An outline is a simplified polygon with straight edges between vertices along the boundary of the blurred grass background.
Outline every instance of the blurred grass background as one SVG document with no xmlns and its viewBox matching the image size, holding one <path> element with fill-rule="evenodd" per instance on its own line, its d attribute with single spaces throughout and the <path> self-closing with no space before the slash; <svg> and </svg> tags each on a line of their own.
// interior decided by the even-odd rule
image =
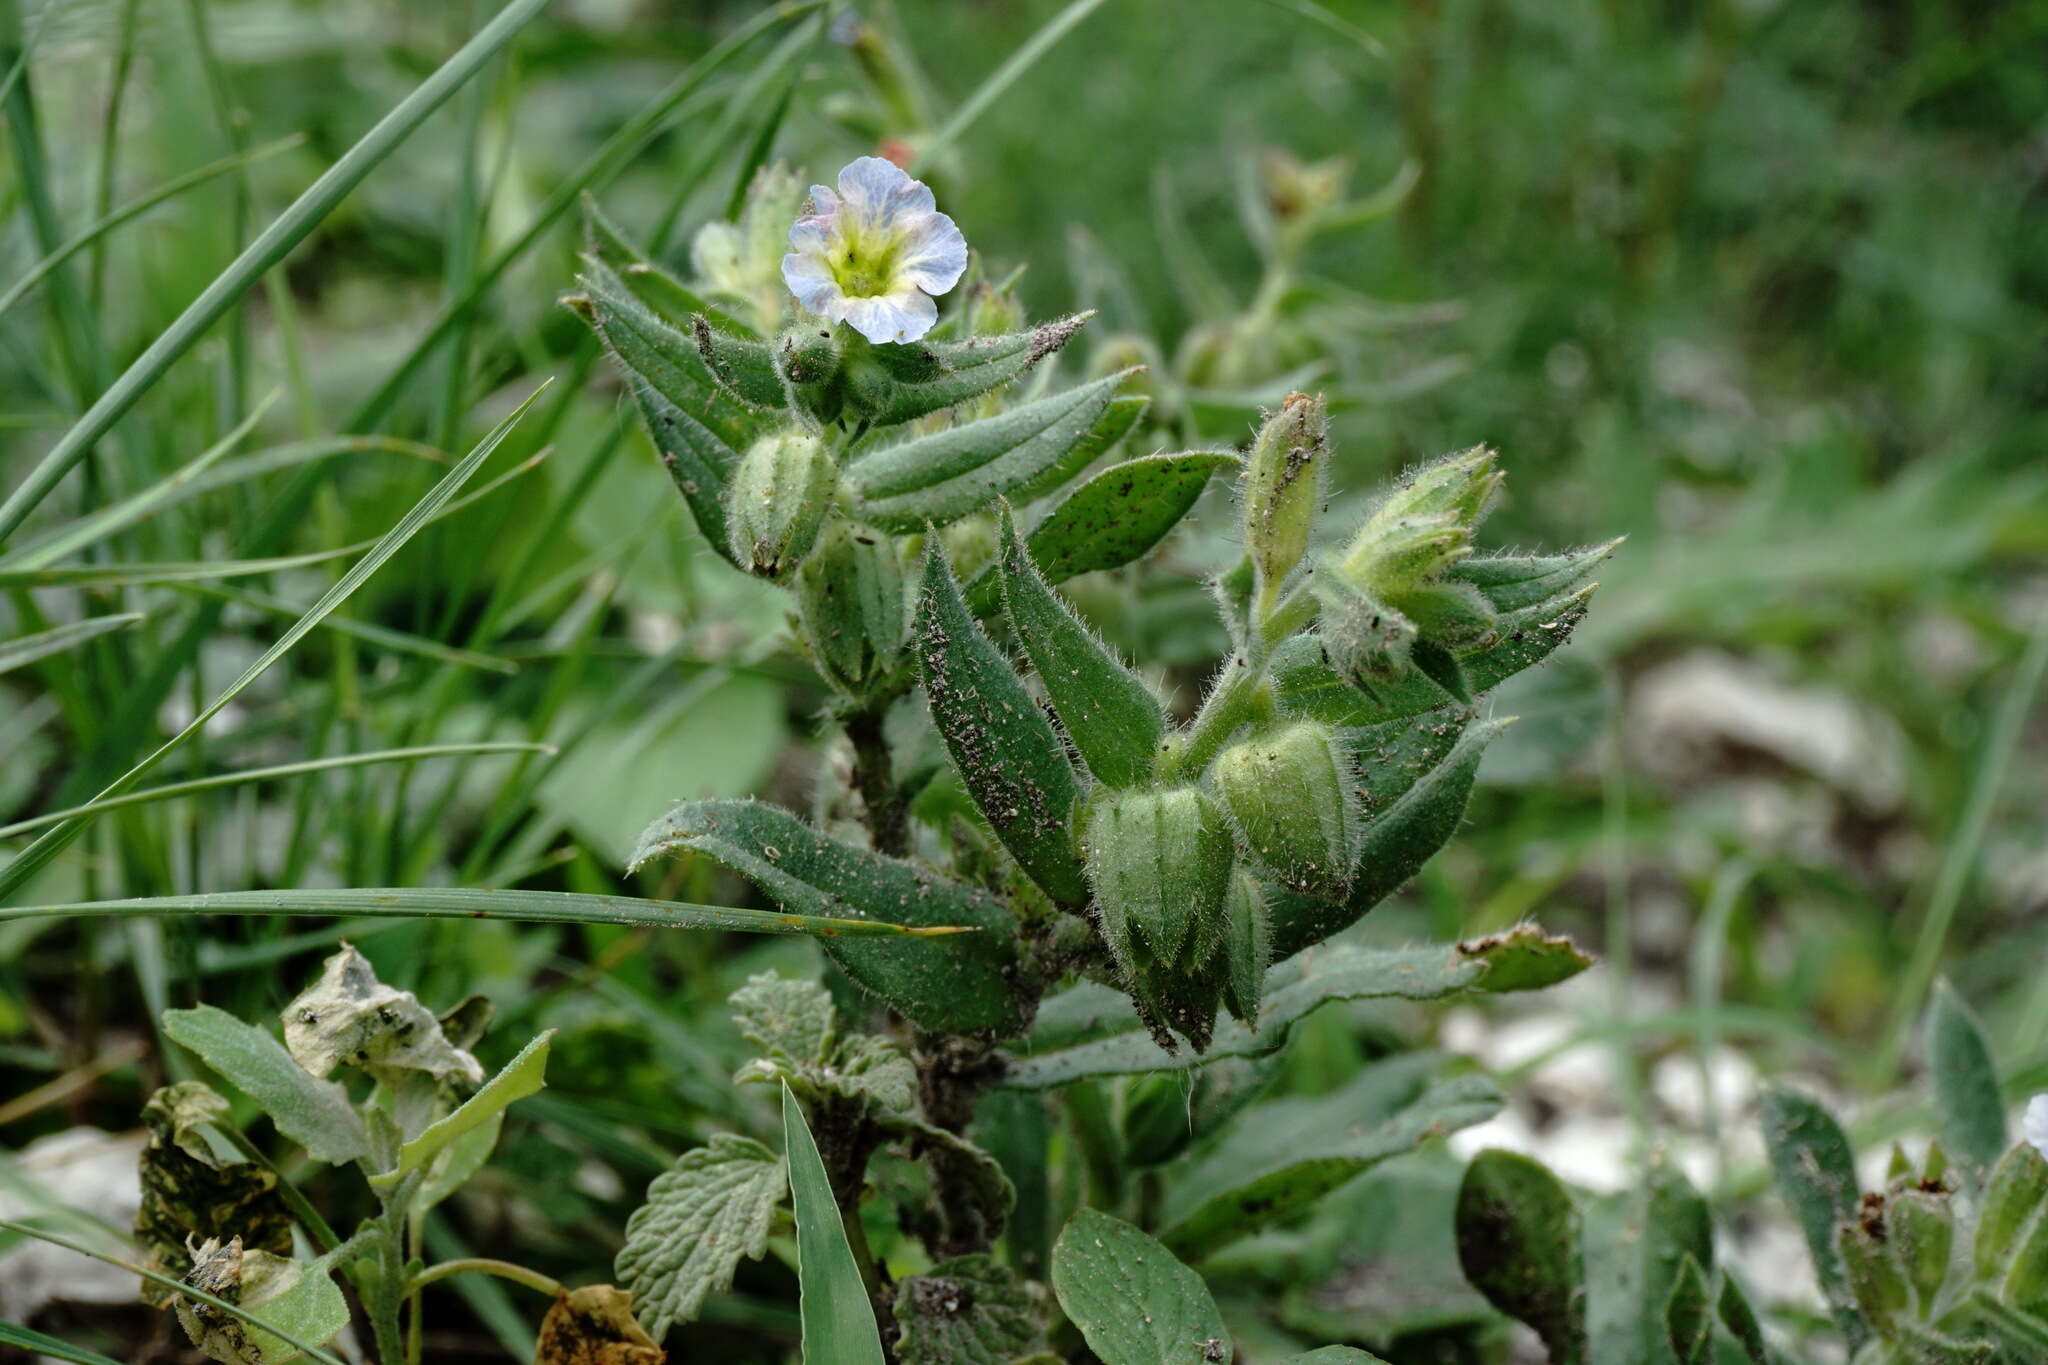
<svg viewBox="0 0 2048 1365">
<path fill-rule="evenodd" d="M 931 158 L 940 200 L 996 272 L 1020 265 L 1034 315 L 1094 306 L 1097 353 L 1139 344 L 1183 402 L 1161 439 L 1242 441 L 1257 403 L 1312 382 L 1336 400 L 1340 505 L 1410 463 L 1484 440 L 1506 455 L 1501 546 L 1629 537 L 1574 648 L 1495 703 L 1528 718 L 1491 757 L 1468 830 L 1383 917 L 1390 937 L 1470 935 L 1531 913 L 1606 950 L 1605 998 L 1574 997 L 1549 1048 L 1631 1027 L 1608 1095 L 1624 1140 L 1742 1121 L 1672 1101 L 1656 1078 L 1733 1040 L 1752 1069 L 1807 1079 L 1856 1101 L 1866 1134 L 1915 1131 L 1913 1105 L 1883 1099 L 1915 1062 L 1905 1028 L 1938 968 L 1983 1012 L 2014 1085 L 2048 1082 L 2048 827 L 2038 686 L 2048 633 L 2048 4 L 1854 0 L 1300 2 L 1105 0 Z M 78 805 L 185 724 L 338 576 L 346 559 L 226 576 L 222 563 L 373 540 L 542 378 L 557 381 L 480 477 L 508 481 L 416 541 L 147 781 L 151 784 L 419 744 L 520 740 L 556 751 L 382 763 L 148 804 L 101 818 L 13 903 L 252 887 L 432 883 L 619 889 L 623 847 L 672 798 L 760 792 L 803 809 L 838 758 L 819 744 L 818 703 L 758 592 L 711 561 L 558 295 L 573 277 L 577 183 L 680 262 L 696 224 L 727 212 L 753 159 L 776 156 L 819 177 L 886 143 L 920 151 L 1007 58 L 1069 8 L 1046 0 L 880 0 L 815 31 L 781 18 L 641 139 L 605 149 L 758 5 L 558 0 L 386 161 L 93 451 L 0 555 L 0 641 L 115 612 L 143 621 L 0 674 L 0 823 Z M 198 170 L 207 178 L 84 245 L 0 313 L 0 491 L 10 486 L 270 219 L 494 12 L 489 5 L 259 0 L 1 0 L 0 282 L 9 284 L 108 213 Z M 809 962 L 806 946 L 537 927 L 169 921 L 126 928 L 0 923 L 0 1141 L 15 1150 L 81 1123 L 128 1130 L 149 1087 L 186 1064 L 134 1046 L 166 1003 L 274 1013 L 327 944 L 355 932 L 387 977 L 442 1003 L 477 988 L 499 1000 L 502 1054 L 530 1027 L 564 1027 L 551 1086 L 440 1238 L 515 1242 L 574 1279 L 599 1271 L 642 1184 L 685 1142 L 751 1111 L 722 1082 L 738 1054 L 717 1002 L 763 961 Z M 1197 675 L 1220 643 L 1195 596 L 1145 590 L 1126 577 L 1080 589 L 1099 622 Z M 1275 154 L 1340 165 L 1353 199 L 1381 201 L 1275 269 Z M 1289 1053 L 1294 1092 L 1329 1089 L 1376 1049 L 1430 1039 L 1431 1020 L 1330 1012 Z M 791 1323 L 763 1267 L 700 1349 L 746 1358 Z M 472 1321 L 451 1307 L 447 1359 L 520 1339 L 518 1311 L 473 1286 Z M 641 892 L 736 903 L 746 890 L 702 866 L 638 883 Z M 53 541 L 138 494 L 162 504 L 105 535 Z M 1215 512 L 1174 558 L 1212 564 L 1226 550 Z M 1385 1305 L 1337 1315 L 1357 1340 L 1385 1340 Z M 1719 1193 L 1736 1209 L 1756 1185 L 1736 1154 Z M 55 562 L 101 572 L 97 587 L 35 578 Z M 162 489 L 209 450 L 208 477 Z"/>
</svg>

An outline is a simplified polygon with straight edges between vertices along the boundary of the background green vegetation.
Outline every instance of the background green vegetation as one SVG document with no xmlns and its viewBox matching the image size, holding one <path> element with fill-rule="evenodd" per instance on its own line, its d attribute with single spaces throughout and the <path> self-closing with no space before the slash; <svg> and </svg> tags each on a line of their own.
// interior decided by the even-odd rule
<svg viewBox="0 0 2048 1365">
<path fill-rule="evenodd" d="M 1869 1139 L 1926 1128 L 1895 1083 L 1917 1064 L 1908 1031 L 1938 967 L 1979 1010 L 2016 1096 L 2048 1082 L 2048 864 L 2038 687 L 2048 644 L 2048 5 L 1825 0 L 1654 5 L 1508 0 L 1332 4 L 1107 0 L 935 155 L 932 181 L 991 269 L 1021 265 L 1033 315 L 1098 306 L 1091 338 L 1148 337 L 1173 384 L 1232 326 L 1240 357 L 1170 438 L 1245 439 L 1253 407 L 1301 384 L 1333 396 L 1342 501 L 1416 460 L 1485 440 L 1511 471 L 1498 545 L 1630 537 L 1573 649 L 1498 704 L 1535 719 L 1492 754 L 1469 829 L 1379 921 L 1388 939 L 1473 935 L 1535 911 L 1608 957 L 1592 989 L 1546 1005 L 1561 1036 L 1621 1039 L 1605 1103 L 1639 1146 L 1690 1125 L 1647 1080 L 1664 1060 L 1732 1042 L 1765 1074 L 1798 1077 L 1844 1096 Z M 578 323 L 554 303 L 573 275 L 574 183 L 593 175 L 609 212 L 678 255 L 765 150 L 821 178 L 886 135 L 921 147 L 1061 5 L 913 0 L 864 7 L 897 55 L 892 75 L 829 40 L 783 49 L 784 24 L 740 52 L 629 158 L 602 149 L 755 5 L 563 0 L 542 13 L 209 332 L 4 544 L 0 643 L 85 617 L 141 612 L 142 621 L 0 674 L 0 823 L 79 805 L 188 723 L 347 568 L 347 557 L 226 578 L 219 563 L 373 541 L 542 379 L 556 380 L 470 487 L 546 458 L 418 538 L 141 785 L 423 744 L 537 741 L 554 750 L 392 762 L 219 789 L 106 814 L 7 900 L 19 904 L 258 887 L 433 884 L 611 890 L 746 905 L 747 888 L 702 862 L 630 884 L 618 869 L 633 834 L 673 798 L 758 792 L 804 810 L 818 789 L 820 700 L 757 591 L 707 555 Z M 709 1131 L 767 1123 L 762 1101 L 725 1085 L 743 1051 L 720 1002 L 763 964 L 811 969 L 808 943 L 499 924 L 164 919 L 118 924 L 0 922 L 0 1147 L 85 1124 L 130 1129 L 150 1088 L 191 1064 L 153 1046 L 156 1013 L 201 998 L 247 1017 L 271 1015 L 341 936 L 432 1003 L 480 989 L 499 1002 L 492 1065 L 538 1027 L 559 1027 L 548 1090 L 515 1113 L 498 1161 L 435 1230 L 440 1245 L 510 1244 L 571 1282 L 600 1277 L 647 1179 Z M 0 315 L 0 490 L 12 485 L 269 220 L 490 17 L 487 5 L 257 0 L 0 0 L 2 284 L 113 210 L 226 156 L 251 155 L 83 247 Z M 1360 1341 L 1400 1360 L 1492 1359 L 1493 1322 L 1387 1248 L 1430 1242 L 1430 1213 L 1364 1182 L 1299 1231 L 1236 1253 L 1237 1314 L 1271 1334 Z M 1320 236 L 1263 315 L 1259 158 L 1270 149 L 1346 161 L 1356 197 L 1421 174 L 1387 214 Z M 1329 1092 L 1381 1051 L 1431 1044 L 1431 1017 L 1364 1008 L 1324 1014 L 1291 1045 L 1281 1094 Z M 1205 605 L 1122 577 L 1085 589 L 1101 625 L 1198 678 L 1218 649 Z M 773 1359 L 794 1343 L 792 1279 L 771 1257 L 690 1338 L 704 1358 Z M 150 490 L 253 419 L 207 479 L 50 562 L 106 568 L 107 586 L 43 586 L 19 558 L 94 512 Z M 493 1288 L 456 1282 L 436 1359 L 502 1359 L 533 1317 Z M 139 1360 L 150 1314 L 56 1307 L 48 1322 Z M 1731 1154 L 1715 1194 L 1733 1218 L 1768 1213 L 1759 1163 Z M 1220 504 L 1167 552 L 1192 565 L 1222 561 Z M 482 279 L 430 354 L 407 351 Z M 1422 1162 L 1407 1183 L 1450 1187 L 1455 1167 Z"/>
</svg>

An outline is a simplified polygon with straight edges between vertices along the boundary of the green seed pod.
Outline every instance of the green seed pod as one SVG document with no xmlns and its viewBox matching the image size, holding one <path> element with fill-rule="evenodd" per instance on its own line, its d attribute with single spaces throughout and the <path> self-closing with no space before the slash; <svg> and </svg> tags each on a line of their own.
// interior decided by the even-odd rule
<svg viewBox="0 0 2048 1365">
<path fill-rule="evenodd" d="M 836 471 L 833 459 L 817 437 L 794 427 L 764 436 L 751 445 L 735 469 L 725 497 L 730 544 L 736 561 L 758 576 L 781 581 L 793 572 L 812 547 L 831 501 Z"/>
<path fill-rule="evenodd" d="M 801 638 L 816 667 L 839 692 L 856 700 L 868 700 L 886 692 L 902 674 L 908 659 L 910 596 L 901 548 L 893 538 L 836 517 L 826 524 L 813 550 L 797 571 L 794 589 Z"/>
<path fill-rule="evenodd" d="M 1213 803 L 1195 787 L 1120 792 L 1099 802 L 1089 818 L 1085 853 L 1087 870 L 1109 945 L 1129 975 L 1152 955 L 1167 964 L 1201 962 L 1187 951 L 1193 943 L 1219 941 L 1233 861 L 1233 842 L 1227 824 Z"/>
<path fill-rule="evenodd" d="M 1874 1323 L 1881 1327 L 1896 1316 L 1911 1312 L 1911 1295 L 1907 1277 L 1892 1248 L 1884 1197 L 1867 1194 L 1853 1221 L 1837 1225 L 1835 1236 L 1836 1248 L 1858 1307 Z"/>
<path fill-rule="evenodd" d="M 1954 1242 L 1955 1214 L 1948 1192 L 1908 1188 L 1891 1196 L 1887 1223 L 1893 1250 L 1916 1296 L 1918 1314 L 1925 1319 L 1932 1315 L 1941 1289 L 1947 1277 Z"/>
<path fill-rule="evenodd" d="M 1258 433 L 1245 467 L 1242 498 L 1244 542 L 1258 573 L 1261 615 L 1268 609 L 1280 584 L 1306 554 L 1318 506 L 1320 475 L 1327 449 L 1327 406 L 1322 397 L 1291 392 Z"/>
<path fill-rule="evenodd" d="M 1233 745 L 1218 756 L 1209 773 L 1249 855 L 1290 889 L 1332 900 L 1341 896 L 1349 884 L 1360 844 L 1356 773 L 1351 760 L 1328 725 L 1307 720 Z"/>
</svg>

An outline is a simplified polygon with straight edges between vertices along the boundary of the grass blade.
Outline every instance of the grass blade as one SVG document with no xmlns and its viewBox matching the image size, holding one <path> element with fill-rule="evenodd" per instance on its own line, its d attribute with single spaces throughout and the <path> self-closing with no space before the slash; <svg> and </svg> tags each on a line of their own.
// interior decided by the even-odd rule
<svg viewBox="0 0 2048 1365">
<path fill-rule="evenodd" d="M 91 1350 L 73 1345 L 42 1333 L 10 1323 L 0 1322 L 0 1344 L 17 1347 L 41 1356 L 83 1365 L 121 1365 L 117 1361 Z"/>
<path fill-rule="evenodd" d="M 1102 5 L 1103 0 L 1073 0 L 1008 57 L 998 68 L 987 77 L 921 149 L 910 169 L 914 172 L 926 166 L 953 143 L 999 97 L 1069 32 Z"/>
<path fill-rule="evenodd" d="M 0 675 L 19 668 L 48 655 L 64 651 L 107 632 L 124 628 L 145 618 L 141 613 L 125 613 L 92 618 L 9 641 L 0 641 Z"/>
<path fill-rule="evenodd" d="M 338 756 L 220 774 L 128 793 L 79 807 L 47 813 L 0 827 L 0 838 L 8 838 L 83 815 L 170 799 L 201 792 L 333 770 L 442 757 L 509 753 L 554 752 L 549 745 L 528 742 L 506 741 L 414 746 Z"/>
<path fill-rule="evenodd" d="M 843 1220 L 817 1147 L 796 1098 L 785 1083 L 782 1102 L 785 1143 L 796 1220 L 803 1352 L 805 1365 L 881 1365 L 884 1359 L 870 1295 L 847 1235 L 847 1222 L 859 1217 L 856 1209 Z"/>
<path fill-rule="evenodd" d="M 243 250 L 93 404 L 0 506 L 0 546 L 6 542 L 59 481 L 267 270 L 281 261 L 387 156 L 547 4 L 547 0 L 511 0 L 501 12 L 379 122 Z"/>
<path fill-rule="evenodd" d="M 20 907 L 0 907 L 0 922 L 42 918 L 86 917 L 121 918 L 166 914 L 275 915 L 351 915 L 369 918 L 486 919 L 548 923 L 610 924 L 634 927 L 847 937 L 935 936 L 967 931 L 949 927 L 915 928 L 870 920 L 857 920 L 584 893 L 466 888 L 392 888 L 323 890 L 288 889 L 154 897 Z"/>
<path fill-rule="evenodd" d="M 133 785 L 142 775 L 200 731 L 208 721 L 294 647 L 384 564 L 453 499 L 458 490 L 504 439 L 542 390 L 535 391 L 419 502 L 303 616 L 185 727 L 96 795 L 95 802 L 118 795 Z M 92 815 L 75 816 L 45 833 L 0 871 L 0 898 L 9 897 L 81 833 Z"/>
</svg>

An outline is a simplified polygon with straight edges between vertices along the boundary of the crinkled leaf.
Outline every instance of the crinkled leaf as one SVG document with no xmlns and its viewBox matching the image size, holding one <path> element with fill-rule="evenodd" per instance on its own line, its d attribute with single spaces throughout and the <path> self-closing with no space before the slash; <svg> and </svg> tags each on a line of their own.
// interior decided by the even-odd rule
<svg viewBox="0 0 2048 1365">
<path fill-rule="evenodd" d="M 835 1035 L 835 1013 L 831 996 L 820 983 L 804 979 L 786 978 L 772 970 L 749 977 L 748 982 L 728 998 L 742 1035 L 766 1054 L 785 1057 L 799 1063 L 821 1063 L 832 1048 Z"/>
<path fill-rule="evenodd" d="M 364 1157 L 370 1150 L 367 1132 L 342 1085 L 310 1076 L 272 1035 L 211 1006 L 202 1005 L 192 1009 L 167 1011 L 162 1019 L 165 1034 L 200 1057 L 206 1064 L 256 1102 L 272 1119 L 279 1132 L 305 1149 L 315 1159 L 336 1164 Z"/>
<path fill-rule="evenodd" d="M 1114 464 L 1098 472 L 1059 502 L 1025 538 L 1035 564 L 1047 583 L 1058 584 L 1084 573 L 1113 569 L 1134 561 L 1152 549 L 1189 513 L 1216 470 L 1237 466 L 1237 457 L 1231 453 L 1202 451 L 1146 456 Z M 975 578 L 965 594 L 974 615 L 984 616 L 1001 606 L 1000 584 L 993 564 Z"/>
<path fill-rule="evenodd" d="M 1418 1056 L 1368 1069 L 1352 1087 L 1315 1100 L 1274 1102 L 1263 1107 L 1258 1124 L 1239 1125 L 1175 1184 L 1167 1199 L 1165 1242 L 1179 1254 L 1200 1257 L 1262 1227 L 1298 1213 L 1374 1164 L 1413 1149 L 1421 1142 L 1488 1119 L 1502 1107 L 1498 1088 L 1484 1076 L 1464 1075 L 1429 1081 L 1410 1069 L 1440 1064 L 1440 1059 Z"/>
<path fill-rule="evenodd" d="M 652 857 L 685 848 L 702 852 L 746 876 L 786 910 L 923 927 L 958 926 L 978 931 L 896 940 L 888 951 L 874 952 L 874 943 L 828 935 L 820 938 L 826 952 L 857 981 L 921 1027 L 938 1031 L 1005 1034 L 1018 1028 L 1022 1018 L 1009 976 L 1016 962 L 1016 924 L 1009 912 L 983 891 L 907 861 L 887 857 L 826 836 L 780 808 L 750 801 L 693 801 L 678 805 L 644 831 L 631 859 L 636 867 Z"/>
<path fill-rule="evenodd" d="M 286 1007 L 281 1015 L 286 1045 L 295 1060 L 315 1077 L 326 1077 L 341 1065 L 354 1065 L 381 1079 L 390 1073 L 416 1071 L 441 1081 L 480 1085 L 484 1071 L 473 1055 L 449 1043 L 437 1018 L 412 994 L 380 983 L 368 959 L 346 942 L 324 963 L 319 979 Z"/>
<path fill-rule="evenodd" d="M 1063 347 L 1093 314 L 1078 314 L 1046 323 L 1029 331 L 1003 335 L 877 347 L 872 353 L 884 364 L 890 381 L 870 396 L 867 417 L 877 427 L 895 425 L 955 406 L 1009 383 L 1045 357 Z"/>
<path fill-rule="evenodd" d="M 906 1142 L 914 1155 L 922 1156 L 934 1169 L 942 1186 L 962 1193 L 963 1199 L 936 1210 L 950 1244 L 987 1245 L 1000 1235 L 1017 1198 L 1015 1188 L 997 1160 L 974 1142 L 908 1114 L 884 1116 L 880 1125 L 892 1138 Z"/>
<path fill-rule="evenodd" d="M 852 517 L 897 534 L 915 532 L 927 524 L 943 525 L 981 509 L 1044 473 L 1086 435 L 1125 376 L 1117 374 L 1021 405 L 1001 414 L 871 451 L 852 462 L 842 475 Z"/>
<path fill-rule="evenodd" d="M 1042 1347 L 1042 1308 L 1030 1285 L 987 1254 L 972 1254 L 942 1261 L 924 1273 L 904 1278 L 896 1288 L 895 1315 L 900 1331 L 896 1353 L 902 1365 L 1005 1365 Z"/>
<path fill-rule="evenodd" d="M 1461 1182 L 1456 1209 L 1456 1235 L 1460 1266 L 1466 1279 L 1500 1311 L 1529 1325 L 1544 1342 L 1553 1362 L 1582 1360 L 1586 1344 L 1585 1301 L 1580 1219 L 1569 1192 L 1547 1168 L 1530 1157 L 1491 1148 L 1474 1157 Z"/>
<path fill-rule="evenodd" d="M 1375 762 L 1371 756 L 1362 756 L 1368 811 L 1357 870 L 1346 900 L 1332 903 L 1281 890 L 1272 895 L 1273 951 L 1284 957 L 1349 926 L 1411 878 L 1453 836 L 1461 822 L 1484 748 L 1510 722 L 1497 720 L 1468 725 L 1464 716 L 1444 716 L 1416 722 L 1419 745 L 1401 747 L 1403 760 L 1393 763 Z"/>
<path fill-rule="evenodd" d="M 885 1113 L 896 1114 L 911 1110 L 917 1098 L 917 1073 L 914 1065 L 895 1043 L 878 1035 L 862 1034 L 849 1037 L 820 1074 L 825 1085 L 846 1096 L 866 1098 Z"/>
<path fill-rule="evenodd" d="M 663 1365 L 669 1357 L 634 1317 L 631 1294 L 610 1285 L 590 1285 L 559 1293 L 540 1326 L 533 1365 Z"/>
<path fill-rule="evenodd" d="M 1232 1340 L 1202 1278 L 1153 1237 L 1109 1214 L 1085 1207 L 1078 1210 L 1053 1247 L 1052 1285 L 1062 1307 L 1104 1365 L 1221 1365 L 1232 1358 Z"/>
<path fill-rule="evenodd" d="M 632 1291 L 641 1317 L 657 1340 L 674 1324 L 693 1320 L 707 1295 L 729 1289 L 739 1260 L 764 1255 L 773 1218 L 787 1185 L 784 1164 L 770 1149 L 753 1139 L 719 1133 L 704 1147 L 692 1149 L 650 1184 L 644 1204 L 628 1218 L 625 1243 L 616 1260 L 614 1274 Z"/>
<path fill-rule="evenodd" d="M 803 1356 L 808 1365 L 883 1365 L 884 1358 L 874 1312 L 861 1271 L 848 1242 L 840 1211 L 813 1137 L 792 1091 L 783 1089 L 783 1122 L 796 1224 Z"/>
<path fill-rule="evenodd" d="M 397 1170 L 373 1177 L 374 1184 L 388 1184 L 427 1165 L 451 1143 L 502 1114 L 511 1103 L 539 1091 L 545 1085 L 544 1074 L 553 1030 L 547 1030 L 532 1040 L 520 1053 L 456 1110 L 433 1123 L 400 1148 Z"/>
<path fill-rule="evenodd" d="M 942 551 L 935 542 L 927 553 L 923 586 L 916 613 L 916 647 L 932 717 L 967 791 L 984 818 L 1030 877 L 1055 900 L 1077 906 L 1087 899 L 1086 879 L 1075 849 L 1072 822 L 1081 791 L 1060 738 L 1009 663 L 968 612 Z"/>
<path fill-rule="evenodd" d="M 204 1083 L 188 1080 L 156 1091 L 142 1110 L 149 1135 L 139 1160 L 140 1204 L 134 1222 L 135 1240 L 148 1267 L 181 1279 L 191 1268 L 190 1244 L 240 1236 L 245 1246 L 279 1255 L 290 1254 L 292 1216 L 278 1188 L 277 1174 L 254 1162 L 217 1155 L 202 1129 L 227 1121 L 229 1103 Z M 176 1295 L 164 1285 L 145 1279 L 140 1289 L 143 1300 L 154 1307 L 166 1307 Z"/>
<path fill-rule="evenodd" d="M 1931 1004 L 1927 1029 L 1928 1066 L 1944 1148 L 1962 1164 L 1974 1188 L 2006 1150 L 2007 1131 L 2004 1095 L 1996 1067 L 1979 1022 L 1947 982 L 1938 983 Z"/>
<path fill-rule="evenodd" d="M 1104 782 L 1117 787 L 1133 786 L 1151 777 L 1165 727 L 1164 709 L 1145 681 L 1134 673 L 1061 601 L 1038 573 L 1006 507 L 1000 519 L 999 564 L 1009 619 L 1067 732 L 1092 772 Z"/>
</svg>

